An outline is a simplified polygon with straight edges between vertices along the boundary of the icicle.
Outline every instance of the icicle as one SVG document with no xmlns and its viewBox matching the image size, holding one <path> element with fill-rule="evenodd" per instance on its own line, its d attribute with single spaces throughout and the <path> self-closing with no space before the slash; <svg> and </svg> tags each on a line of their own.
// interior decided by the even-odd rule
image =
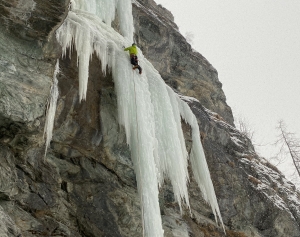
<svg viewBox="0 0 300 237">
<path fill-rule="evenodd" d="M 71 11 L 62 25 L 56 32 L 56 38 L 62 47 L 63 53 L 65 57 L 68 47 L 71 51 L 71 46 L 73 43 L 77 52 L 79 71 L 79 95 L 80 101 L 85 100 L 87 88 L 89 71 L 89 61 L 94 51 L 95 51 L 97 55 L 102 60 L 102 70 L 105 74 L 107 64 L 111 69 L 115 60 L 110 56 L 114 54 L 115 48 L 122 49 L 120 45 L 124 45 L 125 39 L 111 28 L 105 24 L 98 18 L 92 15 L 79 11 L 73 12 Z"/>
<path fill-rule="evenodd" d="M 45 145 L 46 145 L 45 152 L 45 156 L 47 151 L 47 150 L 52 138 L 52 134 L 54 125 L 54 121 L 57 104 L 58 94 L 59 96 L 58 88 L 58 84 L 57 75 L 59 72 L 59 60 L 57 60 L 53 77 L 53 83 L 51 88 L 50 97 L 51 95 L 50 100 L 47 109 L 47 113 L 44 130 L 44 136 L 46 136 L 46 140 Z"/>
<path fill-rule="evenodd" d="M 218 224 L 218 216 L 225 233 L 225 230 L 221 215 L 215 193 L 213 185 L 206 160 L 202 145 L 200 139 L 200 135 L 198 123 L 196 118 L 187 103 L 186 103 L 177 96 L 176 95 L 181 115 L 187 123 L 191 125 L 192 131 L 192 140 L 193 140 L 191 153 L 190 156 L 192 171 L 200 189 L 204 199 L 209 203 L 213 211 L 215 219 Z"/>
</svg>

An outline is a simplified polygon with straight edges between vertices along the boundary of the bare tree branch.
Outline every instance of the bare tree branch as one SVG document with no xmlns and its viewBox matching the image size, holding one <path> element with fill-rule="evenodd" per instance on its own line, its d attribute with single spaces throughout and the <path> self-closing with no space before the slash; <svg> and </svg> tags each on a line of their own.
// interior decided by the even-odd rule
<svg viewBox="0 0 300 237">
<path fill-rule="evenodd" d="M 288 153 L 288 154 L 292 159 L 294 165 L 296 169 L 298 175 L 300 178 L 300 140 L 296 137 L 295 133 L 292 133 L 287 131 L 285 123 L 281 120 L 280 120 L 277 127 L 280 133 L 275 144 L 279 144 L 281 145 L 280 150 L 278 154 L 284 154 Z"/>
<path fill-rule="evenodd" d="M 236 126 L 239 131 L 244 135 L 250 139 L 253 140 L 254 132 L 254 131 L 251 127 L 246 119 L 242 117 L 239 117 L 236 121 Z"/>
</svg>

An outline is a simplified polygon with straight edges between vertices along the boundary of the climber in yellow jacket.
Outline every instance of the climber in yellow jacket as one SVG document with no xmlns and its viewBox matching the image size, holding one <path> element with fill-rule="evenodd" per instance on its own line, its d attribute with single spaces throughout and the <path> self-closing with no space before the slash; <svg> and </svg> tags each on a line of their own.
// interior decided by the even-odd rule
<svg viewBox="0 0 300 237">
<path fill-rule="evenodd" d="M 142 73 L 142 69 L 138 64 L 138 60 L 137 53 L 138 51 L 135 43 L 133 43 L 132 46 L 125 48 L 124 51 L 129 51 L 131 64 L 133 65 L 133 69 L 134 71 L 137 67 L 139 71 L 139 75 L 140 74 Z"/>
</svg>

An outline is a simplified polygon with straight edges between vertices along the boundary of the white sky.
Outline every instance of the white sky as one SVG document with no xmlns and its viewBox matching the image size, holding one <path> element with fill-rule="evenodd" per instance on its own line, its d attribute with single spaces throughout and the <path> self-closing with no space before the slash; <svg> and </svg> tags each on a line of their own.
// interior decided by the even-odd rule
<svg viewBox="0 0 300 237">
<path fill-rule="evenodd" d="M 204 56 L 217 70 L 229 105 L 232 109 L 235 117 L 244 117 L 255 132 L 254 139 L 256 143 L 263 144 L 274 143 L 277 133 L 275 127 L 280 119 L 284 119 L 288 130 L 296 133 L 300 136 L 300 43 L 300 0 L 164 0 L 154 0 L 159 4 L 170 10 L 173 14 L 180 31 L 184 35 L 188 32 L 192 32 L 194 37 L 192 46 Z M 271 157 L 274 152 L 273 146 L 263 146 L 258 149 L 259 153 L 267 158 Z"/>
</svg>

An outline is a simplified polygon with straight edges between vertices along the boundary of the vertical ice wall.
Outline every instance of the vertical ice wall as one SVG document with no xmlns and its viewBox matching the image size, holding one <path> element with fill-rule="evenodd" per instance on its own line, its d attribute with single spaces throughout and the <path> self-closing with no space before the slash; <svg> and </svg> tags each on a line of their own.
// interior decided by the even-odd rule
<svg viewBox="0 0 300 237">
<path fill-rule="evenodd" d="M 154 156 L 158 171 L 158 179 L 160 187 L 163 183 L 165 176 L 170 178 L 176 200 L 181 208 L 181 202 L 184 201 L 189 207 L 188 190 L 187 192 L 188 173 L 187 166 L 188 168 L 187 159 L 188 155 L 185 144 L 183 133 L 181 127 L 181 120 L 178 108 L 173 108 L 171 98 L 168 94 L 168 88 L 158 72 L 154 68 L 151 63 L 144 59 L 142 55 L 140 56 L 144 70 L 147 76 L 147 80 L 149 84 L 149 89 L 151 96 L 151 100 L 153 108 L 155 134 L 154 135 L 157 140 L 157 144 L 155 144 Z"/>
<path fill-rule="evenodd" d="M 158 199 L 158 190 L 157 169 L 153 155 L 154 145 L 156 142 L 154 126 L 154 120 L 153 111 L 150 94 L 147 81 L 145 77 L 141 78 L 133 72 L 128 62 L 128 58 L 127 54 L 123 57 L 119 54 L 116 61 L 117 65 L 125 65 L 120 67 L 116 67 L 114 78 L 118 104 L 119 123 L 125 126 L 127 142 L 129 144 L 135 171 L 138 188 L 138 192 L 140 196 L 143 222 L 143 226 L 144 236 L 163 236 L 163 231 L 161 221 L 160 211 Z M 120 53 L 124 56 L 124 51 Z"/>
<path fill-rule="evenodd" d="M 117 96 L 119 123 L 125 127 L 127 142 L 130 148 L 136 176 L 142 211 L 144 236 L 150 237 L 163 235 L 158 198 L 158 186 L 162 186 L 164 178 L 168 177 L 171 182 L 175 198 L 181 208 L 184 202 L 189 208 L 189 203 L 187 187 L 188 178 L 187 161 L 188 156 L 181 126 L 181 116 L 191 125 L 193 133 L 193 142 L 191 160 L 193 172 L 204 197 L 222 222 L 217 201 L 213 187 L 200 140 L 199 128 L 195 117 L 187 104 L 181 100 L 166 84 L 150 62 L 145 59 L 141 52 L 138 56 L 143 69 L 143 74 L 139 75 L 131 69 L 128 55 L 121 47 L 131 45 L 133 36 L 133 25 L 131 0 L 72 0 L 71 10 L 63 24 L 56 32 L 58 41 L 61 45 L 63 50 L 63 56 L 66 56 L 67 49 L 77 51 L 77 58 L 79 70 L 79 99 L 84 100 L 86 95 L 89 71 L 89 62 L 94 52 L 102 62 L 102 70 L 105 74 L 106 66 L 111 69 L 115 84 L 115 88 Z M 121 35 L 111 27 L 116 11 L 119 18 Z"/>
</svg>

